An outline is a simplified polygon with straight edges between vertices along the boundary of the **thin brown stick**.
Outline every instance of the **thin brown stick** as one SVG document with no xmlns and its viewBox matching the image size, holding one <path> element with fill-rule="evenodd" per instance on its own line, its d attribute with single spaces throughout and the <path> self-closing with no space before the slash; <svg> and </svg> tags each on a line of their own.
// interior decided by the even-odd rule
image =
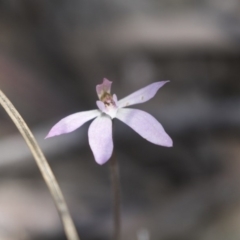
<svg viewBox="0 0 240 240">
<path fill-rule="evenodd" d="M 120 240 L 121 238 L 121 214 L 120 209 L 121 205 L 120 188 L 120 183 L 119 172 L 118 163 L 114 152 L 114 150 L 111 158 L 110 161 L 110 172 L 112 185 L 113 199 L 113 211 L 114 229 L 113 240 Z"/>
<path fill-rule="evenodd" d="M 22 135 L 26 142 L 33 155 L 43 177 L 48 187 L 53 198 L 59 214 L 62 221 L 66 236 L 68 240 L 80 240 L 77 233 L 75 226 L 71 217 L 67 206 L 62 193 L 54 175 L 45 157 L 37 143 L 33 135 L 25 122 L 13 105 L 10 101 L 4 94 L 0 89 L 0 103 L 14 123 Z"/>
</svg>

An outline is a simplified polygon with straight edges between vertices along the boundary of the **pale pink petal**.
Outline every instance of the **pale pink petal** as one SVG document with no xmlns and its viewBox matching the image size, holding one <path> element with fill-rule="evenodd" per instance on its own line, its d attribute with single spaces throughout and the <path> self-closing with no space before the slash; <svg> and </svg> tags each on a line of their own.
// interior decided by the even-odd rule
<svg viewBox="0 0 240 240">
<path fill-rule="evenodd" d="M 97 117 L 91 124 L 88 131 L 89 143 L 93 153 L 96 162 L 101 165 L 108 161 L 112 154 L 113 149 L 112 130 L 112 122 L 111 118 L 105 115 L 100 115 L 102 116 Z"/>
<path fill-rule="evenodd" d="M 151 142 L 155 144 L 163 146 L 170 147 L 173 145 L 172 140 L 165 131 L 160 123 L 152 116 L 146 112 L 139 110 L 125 108 L 127 109 L 119 109 L 116 118 L 117 118 L 122 121 L 129 126 L 134 130 L 141 136 L 150 142 Z"/>
<path fill-rule="evenodd" d="M 113 94 L 113 99 L 116 105 L 117 105 L 118 99 L 117 100 L 117 95 L 115 94 Z"/>
<path fill-rule="evenodd" d="M 71 132 L 75 130 L 81 126 L 88 121 L 100 115 L 102 113 L 98 110 L 89 110 L 91 111 L 86 111 L 73 114 L 66 117 L 61 120 L 56 124 L 54 125 L 46 137 L 47 138 L 63 134 Z"/>
<path fill-rule="evenodd" d="M 99 101 L 96 101 L 96 105 L 97 105 L 100 111 L 104 112 L 106 107 L 105 108 L 105 104 L 101 101 L 97 100 Z"/>
<path fill-rule="evenodd" d="M 136 104 L 142 103 L 147 101 L 154 97 L 156 93 L 165 83 L 170 82 L 168 81 L 159 81 L 161 82 L 156 82 L 149 85 L 133 93 L 122 99 L 118 101 L 118 107 L 121 108 Z"/>
<path fill-rule="evenodd" d="M 100 100 L 101 98 L 102 97 L 104 93 L 109 93 L 110 95 L 112 82 L 105 78 L 103 79 L 103 83 L 96 86 L 96 91 L 99 98 Z"/>
</svg>

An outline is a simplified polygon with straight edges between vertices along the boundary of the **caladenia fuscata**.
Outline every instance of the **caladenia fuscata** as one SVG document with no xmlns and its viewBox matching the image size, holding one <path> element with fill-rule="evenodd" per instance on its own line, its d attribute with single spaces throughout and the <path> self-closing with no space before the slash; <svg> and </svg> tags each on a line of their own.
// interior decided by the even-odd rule
<svg viewBox="0 0 240 240">
<path fill-rule="evenodd" d="M 110 167 L 113 190 L 114 208 L 114 225 L 115 227 L 114 240 L 120 240 L 120 227 L 121 223 L 120 218 L 120 189 L 118 167 L 116 157 L 114 152 L 112 131 L 113 125 L 113 119 L 118 119 L 130 127 L 142 137 L 148 141 L 155 144 L 167 147 L 172 147 L 173 143 L 171 139 L 162 126 L 153 116 L 142 110 L 127 108 L 132 105 L 143 103 L 153 98 L 159 89 L 170 81 L 163 81 L 155 82 L 135 92 L 120 100 L 119 101 L 116 94 L 111 95 L 111 88 L 112 82 L 104 78 L 102 84 L 96 85 L 96 91 L 99 99 L 96 102 L 98 109 L 74 113 L 64 118 L 54 125 L 45 138 L 48 138 L 72 132 L 90 120 L 94 119 L 88 130 L 88 141 L 96 162 L 101 165 L 105 164 L 110 158 Z"/>
</svg>

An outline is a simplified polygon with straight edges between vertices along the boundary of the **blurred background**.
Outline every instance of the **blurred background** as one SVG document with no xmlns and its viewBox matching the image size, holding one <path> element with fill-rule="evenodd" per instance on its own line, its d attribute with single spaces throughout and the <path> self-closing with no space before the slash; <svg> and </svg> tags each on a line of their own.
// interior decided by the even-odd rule
<svg viewBox="0 0 240 240">
<path fill-rule="evenodd" d="M 72 113 L 96 108 L 97 95 L 94 88 L 105 77 L 114 82 L 112 92 L 121 98 L 155 81 L 170 80 L 150 102 L 133 107 L 148 111 L 160 121 L 174 142 L 174 148 L 166 148 L 154 145 L 144 140 L 128 127 L 117 120 L 114 128 L 116 153 L 120 166 L 122 197 L 123 240 L 240 240 L 240 80 L 240 2 L 236 0 L 129 0 L 125 1 L 115 0 L 0 0 L 0 88 L 11 100 L 29 125 L 46 155 L 63 191 L 82 240 L 103 240 L 112 238 L 112 217 L 111 188 L 108 163 L 102 166 L 96 164 L 88 144 L 87 133 L 89 122 L 73 133 L 46 140 L 44 138 L 52 126 L 62 118 Z M 17 130 L 2 108 L 0 114 L 0 240 L 58 240 L 65 239 L 61 223 L 49 192 L 29 151 Z"/>
</svg>

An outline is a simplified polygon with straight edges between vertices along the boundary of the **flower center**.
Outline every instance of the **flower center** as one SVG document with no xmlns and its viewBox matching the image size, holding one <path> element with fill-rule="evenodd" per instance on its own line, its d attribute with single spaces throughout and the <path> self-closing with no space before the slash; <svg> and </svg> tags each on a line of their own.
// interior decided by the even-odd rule
<svg viewBox="0 0 240 240">
<path fill-rule="evenodd" d="M 117 103 L 117 98 L 115 94 L 113 96 L 109 93 L 105 92 L 100 98 L 100 99 L 101 100 L 96 102 L 99 109 L 103 112 L 110 116 L 112 119 L 115 118 L 116 115 L 118 110 Z"/>
<path fill-rule="evenodd" d="M 112 95 L 106 92 L 101 96 L 101 99 L 100 99 L 104 104 L 106 108 L 112 107 L 116 107 L 116 104 L 114 100 L 113 99 Z"/>
</svg>

